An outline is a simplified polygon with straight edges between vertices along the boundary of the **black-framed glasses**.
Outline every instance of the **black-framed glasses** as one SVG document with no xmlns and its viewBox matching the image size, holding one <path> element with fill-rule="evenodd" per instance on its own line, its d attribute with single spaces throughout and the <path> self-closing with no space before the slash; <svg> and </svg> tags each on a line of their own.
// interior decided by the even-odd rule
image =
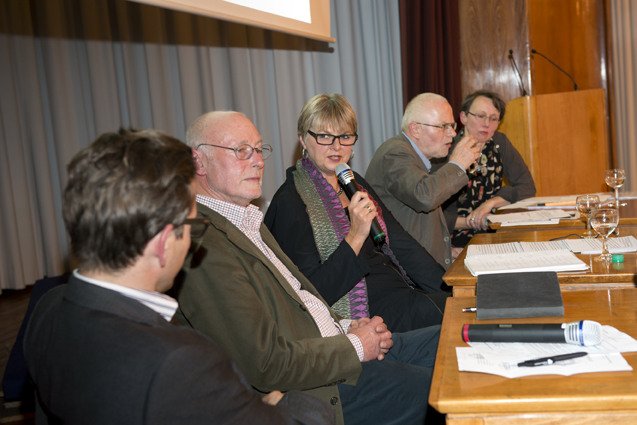
<svg viewBox="0 0 637 425">
<path fill-rule="evenodd" d="M 475 114 L 469 111 L 467 113 L 471 115 L 484 122 L 488 121 L 491 124 L 495 123 L 500 121 L 500 120 L 499 116 L 494 115 L 490 116 L 486 116 L 488 115 L 482 113 L 478 114 Z"/>
<path fill-rule="evenodd" d="M 314 137 L 319 145 L 332 145 L 338 138 L 341 146 L 351 146 L 355 144 L 358 138 L 358 133 L 351 133 L 338 135 L 334 135 L 323 133 L 315 133 L 309 130 L 308 129 L 307 133 Z"/>
<path fill-rule="evenodd" d="M 197 149 L 201 146 L 211 146 L 230 150 L 234 151 L 236 157 L 240 160 L 246 160 L 250 159 L 255 151 L 265 160 L 272 154 L 273 148 L 268 144 L 264 144 L 259 147 L 253 147 L 248 144 L 243 144 L 233 148 L 229 147 L 211 144 L 202 143 L 198 145 L 196 149 Z"/>
<path fill-rule="evenodd" d="M 439 125 L 434 125 L 417 122 L 413 121 L 416 123 L 422 125 L 440 128 L 444 130 L 445 131 L 455 131 L 457 127 L 457 123 L 453 122 L 454 123 L 446 123 Z"/>
<path fill-rule="evenodd" d="M 190 232 L 191 238 L 198 238 L 202 237 L 205 233 L 211 222 L 208 218 L 204 217 L 197 217 L 193 218 L 188 218 L 183 221 L 182 225 L 190 224 Z"/>
</svg>

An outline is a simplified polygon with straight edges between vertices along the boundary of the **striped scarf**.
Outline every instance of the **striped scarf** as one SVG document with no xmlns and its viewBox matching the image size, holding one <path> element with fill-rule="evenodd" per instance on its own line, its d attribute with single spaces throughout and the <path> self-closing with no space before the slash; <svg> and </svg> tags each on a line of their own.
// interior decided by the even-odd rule
<svg viewBox="0 0 637 425">
<path fill-rule="evenodd" d="M 350 223 L 337 193 L 311 161 L 307 159 L 299 159 L 296 165 L 296 169 L 293 173 L 295 186 L 298 192 L 306 206 L 314 236 L 315 242 L 323 264 L 342 242 L 350 229 Z M 366 281 L 363 277 L 353 288 L 332 306 L 333 310 L 345 318 L 356 319 L 369 316 L 369 310 Z M 387 237 L 382 249 L 398 267 L 408 283 L 413 285 L 389 248 L 389 240 L 381 209 L 375 200 L 370 196 L 378 212 L 378 221 Z M 366 192 L 361 186 L 360 190 Z"/>
</svg>

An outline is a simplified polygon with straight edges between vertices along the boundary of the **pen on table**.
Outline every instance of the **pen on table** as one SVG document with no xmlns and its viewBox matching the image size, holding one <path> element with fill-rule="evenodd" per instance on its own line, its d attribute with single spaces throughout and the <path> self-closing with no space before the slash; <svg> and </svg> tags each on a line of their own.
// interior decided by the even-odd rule
<svg viewBox="0 0 637 425">
<path fill-rule="evenodd" d="M 463 308 L 462 311 L 465 312 L 477 312 L 477 308 L 475 307 L 471 307 L 469 308 Z"/>
<path fill-rule="evenodd" d="M 551 202 L 539 203 L 535 205 L 539 207 L 560 206 L 572 206 L 576 205 L 572 202 L 574 201 L 564 201 L 562 202 Z"/>
<path fill-rule="evenodd" d="M 517 365 L 519 367 L 533 367 L 537 366 L 550 365 L 556 362 L 561 361 L 582 357 L 587 355 L 589 353 L 583 352 L 577 352 L 575 353 L 567 354 L 535 359 L 522 362 Z"/>
</svg>

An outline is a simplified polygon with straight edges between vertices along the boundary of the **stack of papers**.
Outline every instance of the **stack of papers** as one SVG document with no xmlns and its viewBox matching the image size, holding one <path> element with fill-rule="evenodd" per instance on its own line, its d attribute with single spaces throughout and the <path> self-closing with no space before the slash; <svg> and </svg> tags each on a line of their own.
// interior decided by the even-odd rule
<svg viewBox="0 0 637 425">
<path fill-rule="evenodd" d="M 512 378 L 525 376 L 554 374 L 567 376 L 580 373 L 623 371 L 629 371 L 633 369 L 620 354 L 626 352 L 637 352 L 637 340 L 611 326 L 603 326 L 603 342 L 596 346 L 583 347 L 569 344 L 525 343 L 470 343 L 470 347 L 456 347 L 459 371 L 487 373 Z M 551 365 L 534 367 L 517 367 L 518 363 L 533 359 L 572 353 L 587 352 L 587 356 L 555 363 Z"/>
<path fill-rule="evenodd" d="M 588 265 L 575 256 L 574 252 L 593 255 L 602 253 L 602 241 L 597 239 L 570 239 L 566 240 L 541 242 L 517 242 L 498 244 L 468 245 L 465 264 L 473 276 L 488 274 L 511 273 L 541 271 L 552 271 L 559 272 L 588 270 Z M 637 239 L 631 236 L 612 238 L 607 241 L 609 252 L 616 253 L 637 252 Z"/>
<path fill-rule="evenodd" d="M 471 244 L 467 246 L 467 258 L 486 255 L 491 255 L 513 253 L 523 253 L 534 252 L 557 251 L 563 250 L 585 254 L 601 254 L 602 250 L 602 239 L 563 239 L 565 240 L 541 242 L 515 242 L 499 244 L 491 244 L 475 245 Z M 618 253 L 637 252 L 637 239 L 631 235 L 625 237 L 613 238 L 607 239 L 607 244 L 608 248 L 611 253 Z"/>
<path fill-rule="evenodd" d="M 546 251 L 482 255 L 465 258 L 465 265 L 473 276 L 477 276 L 485 274 L 514 273 L 528 272 L 551 271 L 559 272 L 570 271 L 583 271 L 589 269 L 588 265 L 575 256 L 573 253 L 567 250 L 558 250 L 556 251 Z"/>
</svg>

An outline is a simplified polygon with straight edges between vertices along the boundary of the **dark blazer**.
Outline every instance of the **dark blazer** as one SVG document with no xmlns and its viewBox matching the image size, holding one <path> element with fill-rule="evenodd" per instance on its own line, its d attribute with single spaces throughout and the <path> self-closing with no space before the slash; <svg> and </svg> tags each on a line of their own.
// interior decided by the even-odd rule
<svg viewBox="0 0 637 425">
<path fill-rule="evenodd" d="M 151 309 L 116 292 L 71 277 L 69 284 L 50 291 L 38 304 L 30 322 L 25 340 L 25 352 L 30 374 L 36 385 L 38 398 L 49 418 L 49 423 L 82 424 L 218 424 L 290 423 L 332 423 L 334 415 L 327 404 L 300 393 L 285 397 L 277 407 L 265 405 L 249 385 L 239 370 L 215 343 L 194 330 L 171 324 Z"/>
<path fill-rule="evenodd" d="M 355 385 L 362 370 L 356 351 L 346 335 L 323 338 L 317 325 L 296 292 L 274 265 L 245 234 L 223 216 L 198 202 L 197 209 L 211 220 L 211 225 L 201 241 L 199 249 L 188 257 L 174 287 L 180 306 L 175 317 L 183 324 L 187 324 L 209 336 L 219 344 L 239 366 L 250 382 L 258 391 L 267 392 L 277 389 L 283 391 L 295 389 L 303 390 L 335 404 L 337 423 L 343 423 L 340 395 L 336 383 Z M 278 258 L 299 281 L 302 288 L 323 300 L 314 287 L 283 252 L 264 224 L 260 228 L 262 238 Z M 332 317 L 336 322 L 341 318 L 332 312 Z"/>
</svg>

